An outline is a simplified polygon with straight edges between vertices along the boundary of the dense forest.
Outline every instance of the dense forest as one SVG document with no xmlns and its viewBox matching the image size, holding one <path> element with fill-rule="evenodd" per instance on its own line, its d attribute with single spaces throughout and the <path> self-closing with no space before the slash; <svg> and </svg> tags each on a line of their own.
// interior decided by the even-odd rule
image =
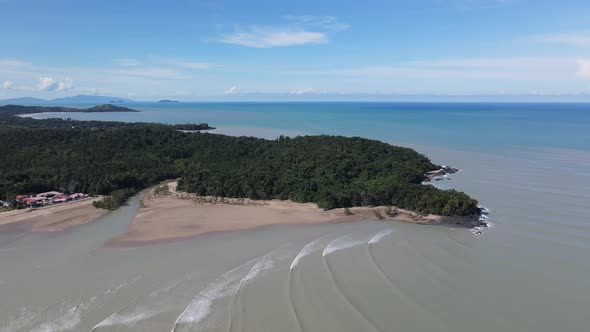
<svg viewBox="0 0 590 332">
<path fill-rule="evenodd" d="M 105 104 L 87 108 L 76 108 L 52 106 L 32 106 L 12 105 L 8 105 L 0 106 L 0 115 L 6 115 L 29 114 L 37 113 L 58 112 L 66 112 L 89 113 L 112 112 L 139 112 L 139 111 L 125 107 L 117 106 L 110 104 Z"/>
<path fill-rule="evenodd" d="M 170 126 L 158 124 L 60 120 L 56 119 L 38 120 L 0 115 L 0 199 L 9 199 L 18 194 L 55 190 L 101 194 L 115 193 L 113 201 L 104 201 L 108 208 L 116 208 L 128 194 L 155 184 L 165 179 L 180 178 L 179 189 L 204 195 L 261 199 L 290 199 L 297 202 L 314 202 L 325 209 L 370 205 L 392 205 L 421 212 L 448 215 L 470 215 L 478 213 L 477 201 L 462 192 L 441 190 L 421 184 L 425 173 L 438 168 L 428 158 L 409 148 L 398 147 L 374 140 L 333 136 L 282 137 L 272 140 L 249 137 L 234 137 L 204 133 L 185 133 L 179 130 L 193 125 Z"/>
</svg>

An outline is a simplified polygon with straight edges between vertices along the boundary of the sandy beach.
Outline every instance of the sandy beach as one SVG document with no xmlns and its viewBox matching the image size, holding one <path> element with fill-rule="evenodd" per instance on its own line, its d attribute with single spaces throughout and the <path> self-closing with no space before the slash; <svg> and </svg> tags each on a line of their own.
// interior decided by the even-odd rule
<svg viewBox="0 0 590 332">
<path fill-rule="evenodd" d="M 32 231 L 57 231 L 66 229 L 66 228 L 91 222 L 108 212 L 107 210 L 93 208 L 92 202 L 100 198 L 88 198 L 83 200 L 71 202 L 39 208 L 31 209 L 14 210 L 0 213 L 0 226 L 5 225 L 18 224 L 29 224 Z"/>
<path fill-rule="evenodd" d="M 364 220 L 386 221 L 391 220 L 429 224 L 439 223 L 444 219 L 440 216 L 432 215 L 421 216 L 411 211 L 397 209 L 398 214 L 394 217 L 386 215 L 386 207 L 359 207 L 350 209 L 351 216 L 346 214 L 345 209 L 337 209 L 326 211 L 319 208 L 313 203 L 297 203 L 290 201 L 273 200 L 267 201 L 231 199 L 216 200 L 210 197 L 200 197 L 176 191 L 176 182 L 168 183 L 169 192 L 164 194 L 156 194 L 154 188 L 147 190 L 137 214 L 132 221 L 127 232 L 112 239 L 109 244 L 120 245 L 145 244 L 158 241 L 193 237 L 209 233 L 218 232 L 246 230 L 269 225 L 288 224 L 311 224 L 349 222 Z M 378 217 L 375 211 L 380 211 L 382 219 Z"/>
</svg>

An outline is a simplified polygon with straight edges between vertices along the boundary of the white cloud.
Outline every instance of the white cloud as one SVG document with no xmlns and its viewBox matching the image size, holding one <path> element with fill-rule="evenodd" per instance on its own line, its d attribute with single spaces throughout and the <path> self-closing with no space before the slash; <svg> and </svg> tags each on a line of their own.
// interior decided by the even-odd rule
<svg viewBox="0 0 590 332">
<path fill-rule="evenodd" d="M 118 64 L 118 65 L 128 67 L 133 67 L 138 66 L 142 63 L 135 59 L 118 59 L 114 61 Z"/>
<path fill-rule="evenodd" d="M 289 93 L 295 95 L 300 95 L 311 94 L 315 92 L 316 91 L 312 88 L 303 88 L 305 89 L 294 90 Z"/>
<path fill-rule="evenodd" d="M 247 32 L 238 32 L 222 36 L 220 42 L 225 43 L 232 44 L 255 48 L 266 48 L 291 46 L 310 44 L 317 44 L 326 43 L 328 39 L 325 33 L 318 32 L 279 30 L 272 30 L 265 28 L 254 28 Z"/>
<path fill-rule="evenodd" d="M 532 39 L 535 41 L 547 43 L 558 44 L 570 46 L 590 46 L 590 31 L 576 31 L 578 32 L 573 32 L 550 34 L 535 36 Z"/>
<path fill-rule="evenodd" d="M 4 89 L 11 89 L 14 85 L 15 84 L 11 81 L 9 80 L 5 80 L 7 81 L 3 82 L 2 87 Z"/>
<path fill-rule="evenodd" d="M 579 59 L 578 58 L 577 63 L 579 67 L 578 70 L 578 75 L 582 77 L 589 78 L 590 78 L 590 59 Z"/>
<path fill-rule="evenodd" d="M 62 91 L 71 90 L 73 87 L 73 83 L 71 79 L 67 79 L 60 81 L 56 80 L 51 77 L 40 77 L 37 87 L 37 90 L 42 91 Z"/>
<path fill-rule="evenodd" d="M 64 80 L 59 82 L 58 86 L 57 91 L 65 91 L 73 89 L 73 81 L 70 79 L 68 78 Z"/>
<path fill-rule="evenodd" d="M 576 61 L 572 58 L 466 58 L 464 59 L 451 59 L 401 62 L 396 64 L 379 66 L 317 70 L 298 71 L 299 74 L 314 75 L 324 75 L 358 77 L 389 78 L 415 78 L 426 79 L 467 80 L 503 79 L 535 81 L 533 80 L 549 80 L 556 76 L 567 77 L 568 73 L 570 78 L 575 75 L 576 67 Z"/>
<path fill-rule="evenodd" d="M 327 43 L 331 34 L 348 29 L 349 25 L 338 21 L 336 17 L 330 16 L 311 16 L 288 16 L 284 17 L 285 23 L 279 26 L 252 26 L 245 30 L 237 30 L 232 33 L 222 35 L 219 39 L 219 42 L 255 48 L 265 48 Z"/>
<path fill-rule="evenodd" d="M 37 89 L 41 91 L 56 91 L 59 85 L 59 82 L 55 81 L 56 80 L 50 77 L 39 77 L 39 82 L 37 86 Z"/>
<path fill-rule="evenodd" d="M 153 79 L 187 79 L 191 78 L 190 76 L 185 74 L 175 69 L 159 67 L 143 67 L 139 68 L 119 69 L 111 70 L 110 73 L 119 76 L 137 77 Z"/>
<path fill-rule="evenodd" d="M 233 86 L 231 87 L 224 92 L 224 94 L 229 95 L 231 95 L 237 93 L 239 91 L 239 87 L 237 86 Z"/>
<path fill-rule="evenodd" d="M 311 28 L 317 28 L 325 30 L 334 31 L 342 31 L 347 29 L 350 27 L 348 24 L 339 22 L 337 18 L 333 16 L 317 16 L 306 15 L 302 16 L 286 16 L 285 18 L 291 23 L 299 26 L 303 26 Z"/>
<path fill-rule="evenodd" d="M 174 66 L 176 66 L 189 69 L 202 70 L 215 68 L 220 66 L 215 64 L 203 62 L 195 62 L 176 60 L 163 60 L 164 63 Z"/>
</svg>

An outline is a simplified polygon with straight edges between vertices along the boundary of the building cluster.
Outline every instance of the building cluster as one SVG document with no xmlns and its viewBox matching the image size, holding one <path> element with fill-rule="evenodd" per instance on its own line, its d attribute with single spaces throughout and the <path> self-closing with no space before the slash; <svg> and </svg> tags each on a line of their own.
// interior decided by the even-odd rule
<svg viewBox="0 0 590 332">
<path fill-rule="evenodd" d="M 56 204 L 63 203 L 75 200 L 83 199 L 89 197 L 87 194 L 80 193 L 68 194 L 63 193 L 55 191 L 49 191 L 51 192 L 40 193 L 36 195 L 17 195 L 16 200 L 24 203 L 29 207 L 39 207 Z"/>
</svg>

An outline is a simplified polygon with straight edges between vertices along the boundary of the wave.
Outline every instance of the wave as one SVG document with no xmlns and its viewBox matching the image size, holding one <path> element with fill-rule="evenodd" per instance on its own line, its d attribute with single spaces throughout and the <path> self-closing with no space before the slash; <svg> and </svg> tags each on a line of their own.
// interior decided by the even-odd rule
<svg viewBox="0 0 590 332">
<path fill-rule="evenodd" d="M 233 295 L 235 289 L 242 278 L 249 270 L 251 265 L 261 258 L 256 258 L 240 265 L 228 271 L 211 283 L 194 298 L 176 320 L 173 327 L 172 332 L 180 331 L 184 329 L 191 329 L 210 315 L 212 306 L 215 300 L 223 297 Z"/>
<path fill-rule="evenodd" d="M 394 230 L 390 228 L 382 231 L 378 233 L 369 240 L 368 243 L 369 246 L 373 244 L 375 244 L 382 240 L 382 239 L 388 235 L 393 233 Z"/>
<path fill-rule="evenodd" d="M 9 318 L 9 320 L 5 322 L 0 325 L 0 332 L 8 332 L 17 331 L 32 323 L 34 317 L 38 315 L 38 312 L 30 311 L 28 308 L 24 307 L 20 309 L 20 314 L 16 317 Z M 42 311 L 48 310 L 49 307 L 44 310 Z"/>
<path fill-rule="evenodd" d="M 0 332 L 9 332 L 21 330 L 27 326 L 31 326 L 33 323 L 35 318 L 44 315 L 50 317 L 48 313 L 51 313 L 55 307 L 62 307 L 63 309 L 64 303 L 68 300 L 59 300 L 37 311 L 31 310 L 25 307 L 21 308 L 18 316 L 9 318 L 9 320 L 1 324 L 0 325 Z"/>
<path fill-rule="evenodd" d="M 346 249 L 365 244 L 365 241 L 358 239 L 353 238 L 351 234 L 347 234 L 334 240 L 327 245 L 322 253 L 324 257 L 335 252 Z"/>
<path fill-rule="evenodd" d="M 163 312 L 171 305 L 165 301 L 158 301 L 156 300 L 161 294 L 170 292 L 181 285 L 181 283 L 190 279 L 190 275 L 186 274 L 185 278 L 180 279 L 152 291 L 145 297 L 140 297 L 134 302 L 109 316 L 102 321 L 95 325 L 92 329 L 92 332 L 100 328 L 108 326 L 127 325 L 151 318 L 158 314 Z M 138 305 L 145 299 L 150 300 L 151 305 Z"/>
<path fill-rule="evenodd" d="M 109 316 L 105 319 L 94 326 L 90 331 L 94 331 L 102 327 L 116 325 L 115 320 L 117 316 L 131 308 L 141 302 L 142 298 L 140 297 L 135 301 L 118 311 Z M 121 324 L 120 320 L 116 322 Z"/>
<path fill-rule="evenodd" d="M 293 260 L 290 266 L 289 273 L 289 278 L 288 282 L 289 286 L 289 301 L 291 308 L 294 317 L 298 327 L 298 331 L 303 331 L 303 326 L 295 305 L 293 301 L 293 295 L 294 281 L 293 270 L 299 263 L 302 258 L 309 255 L 318 250 L 322 247 L 321 243 L 326 239 L 334 235 L 328 234 L 312 241 L 305 245 L 302 249 L 296 256 Z"/>
<path fill-rule="evenodd" d="M 326 239 L 332 236 L 332 234 L 328 234 L 328 235 L 323 236 L 312 241 L 305 245 L 303 248 L 297 255 L 292 262 L 290 266 L 290 270 L 293 270 L 299 263 L 302 258 L 309 255 L 315 251 L 321 249 L 321 243 Z"/>
<path fill-rule="evenodd" d="M 373 330 L 378 332 L 380 331 L 374 323 L 370 320 L 359 310 L 354 305 L 347 297 L 341 289 L 335 277 L 333 270 L 328 261 L 327 256 L 332 253 L 341 250 L 353 247 L 362 244 L 366 244 L 366 240 L 363 241 L 359 240 L 352 239 L 350 234 L 348 234 L 332 241 L 324 250 L 322 255 L 324 264 L 331 280 L 333 285 L 337 292 L 341 296 L 345 303 L 365 321 Z"/>
<path fill-rule="evenodd" d="M 234 293 L 230 308 L 229 322 L 227 331 L 231 332 L 233 325 L 232 308 L 237 304 L 242 288 L 264 273 L 273 269 L 277 263 L 281 262 L 291 257 L 292 257 L 293 251 L 290 244 L 286 244 L 278 248 L 261 257 L 245 276 L 240 281 Z M 243 315 L 244 308 L 242 305 L 241 310 Z"/>
<path fill-rule="evenodd" d="M 370 262 L 378 273 L 386 282 L 394 293 L 403 300 L 403 303 L 409 304 L 413 306 L 415 310 L 420 312 L 425 315 L 429 315 L 430 313 L 412 299 L 405 295 L 396 285 L 394 281 L 377 262 L 372 249 L 372 246 L 377 243 L 386 236 L 393 233 L 393 229 L 387 229 L 379 233 L 378 233 L 369 240 L 367 247 L 367 251 L 369 258 Z"/>
<path fill-rule="evenodd" d="M 82 300 L 75 306 L 68 309 L 67 311 L 60 315 L 47 322 L 43 323 L 36 328 L 31 330 L 33 332 L 46 332 L 67 331 L 74 330 L 81 322 L 81 313 L 86 310 L 88 310 L 90 305 L 92 305 L 96 298 L 97 297 L 93 297 L 88 304 L 84 304 Z"/>
</svg>

